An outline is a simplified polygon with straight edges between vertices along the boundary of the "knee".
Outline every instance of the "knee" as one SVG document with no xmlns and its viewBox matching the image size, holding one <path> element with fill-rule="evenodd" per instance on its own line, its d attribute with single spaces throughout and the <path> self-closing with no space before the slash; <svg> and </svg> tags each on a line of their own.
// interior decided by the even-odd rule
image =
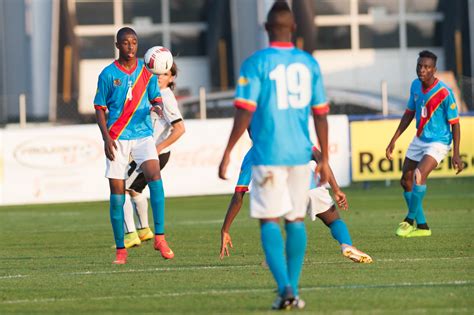
<svg viewBox="0 0 474 315">
<path fill-rule="evenodd" d="M 412 187 L 413 183 L 413 181 L 412 177 L 407 174 L 403 174 L 402 179 L 401 177 L 400 183 L 402 187 L 405 191 L 410 191 Z"/>
<path fill-rule="evenodd" d="M 426 179 L 422 174 L 418 168 L 416 168 L 414 174 L 414 180 L 417 185 L 422 185 L 424 184 Z"/>
</svg>

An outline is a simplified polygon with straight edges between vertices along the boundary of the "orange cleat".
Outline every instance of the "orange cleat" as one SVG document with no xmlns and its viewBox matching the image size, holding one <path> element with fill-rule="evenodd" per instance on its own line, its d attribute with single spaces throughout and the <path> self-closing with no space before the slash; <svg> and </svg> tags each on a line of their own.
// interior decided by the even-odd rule
<svg viewBox="0 0 474 315">
<path fill-rule="evenodd" d="M 128 256 L 127 250 L 124 248 L 120 249 L 117 249 L 116 254 L 116 258 L 113 262 L 113 264 L 125 264 L 127 259 L 127 254 Z"/>
<path fill-rule="evenodd" d="M 160 252 L 163 258 L 167 259 L 171 259 L 174 257 L 174 253 L 173 252 L 169 247 L 164 237 L 164 235 L 155 235 L 154 244 L 154 249 L 160 251 Z"/>
</svg>

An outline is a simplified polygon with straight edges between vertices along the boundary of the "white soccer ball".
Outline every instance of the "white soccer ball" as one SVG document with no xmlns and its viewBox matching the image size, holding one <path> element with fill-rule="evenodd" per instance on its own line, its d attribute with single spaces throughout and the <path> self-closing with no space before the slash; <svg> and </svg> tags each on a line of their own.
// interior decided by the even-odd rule
<svg viewBox="0 0 474 315">
<path fill-rule="evenodd" d="M 154 46 L 147 50 L 144 56 L 144 61 L 146 66 L 148 70 L 154 74 L 164 74 L 172 68 L 173 62 L 173 57 L 169 49 L 165 47 L 161 46 Z"/>
</svg>

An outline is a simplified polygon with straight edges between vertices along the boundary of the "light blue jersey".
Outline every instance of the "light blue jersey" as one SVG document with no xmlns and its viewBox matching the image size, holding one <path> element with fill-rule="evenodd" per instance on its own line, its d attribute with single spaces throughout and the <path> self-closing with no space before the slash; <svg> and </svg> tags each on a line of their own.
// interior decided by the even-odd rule
<svg viewBox="0 0 474 315">
<path fill-rule="evenodd" d="M 451 125 L 459 122 L 458 109 L 452 91 L 442 82 L 436 79 L 432 86 L 425 90 L 422 85 L 420 79 L 415 79 L 412 83 L 410 91 L 410 98 L 407 105 L 407 111 L 415 112 L 417 135 L 423 142 L 439 142 L 447 145 L 451 144 L 452 138 Z"/>
<path fill-rule="evenodd" d="M 96 109 L 104 110 L 108 109 L 109 115 L 107 122 L 107 126 L 110 136 L 114 139 L 129 140 L 138 139 L 153 135 L 153 130 L 150 115 L 150 110 L 151 104 L 161 104 L 162 101 L 157 80 L 157 76 L 152 74 L 146 69 L 142 60 L 137 60 L 137 64 L 135 68 L 128 70 L 115 61 L 104 69 L 99 76 L 97 92 L 93 102 Z"/>
<path fill-rule="evenodd" d="M 326 114 L 329 109 L 323 86 L 322 76 L 317 61 L 309 54 L 295 47 L 290 43 L 272 42 L 270 47 L 257 52 L 245 60 L 241 68 L 234 103 L 236 107 L 254 112 L 250 127 L 254 149 L 253 165 L 285 165 L 289 166 L 307 164 L 311 158 L 311 143 L 308 129 L 310 110 L 312 109 L 314 114 Z"/>
</svg>

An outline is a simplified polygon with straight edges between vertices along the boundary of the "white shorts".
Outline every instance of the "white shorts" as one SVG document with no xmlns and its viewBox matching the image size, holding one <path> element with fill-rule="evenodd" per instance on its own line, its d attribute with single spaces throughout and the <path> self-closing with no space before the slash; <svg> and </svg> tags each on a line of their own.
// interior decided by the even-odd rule
<svg viewBox="0 0 474 315">
<path fill-rule="evenodd" d="M 138 169 L 142 163 L 148 160 L 158 160 L 158 156 L 153 137 L 149 136 L 144 138 L 133 140 L 115 140 L 117 148 L 114 153 L 115 159 L 111 162 L 107 157 L 106 162 L 106 168 L 105 177 L 115 179 L 124 179 L 128 178 L 128 172 L 130 160 L 134 160 L 137 164 Z"/>
<path fill-rule="evenodd" d="M 306 213 L 308 198 L 308 188 L 310 184 L 310 170 L 307 165 L 289 166 L 260 166 L 252 166 L 252 181 L 253 185 L 250 195 L 250 216 L 254 218 L 276 218 L 283 217 L 288 220 L 294 220 L 298 218 L 304 218 Z"/>
<path fill-rule="evenodd" d="M 451 148 L 450 146 L 442 143 L 436 142 L 425 142 L 420 140 L 416 135 L 409 146 L 407 150 L 406 157 L 410 159 L 417 162 L 421 161 L 424 155 L 428 155 L 432 157 L 436 160 L 438 164 L 444 159 L 449 152 Z"/>
<path fill-rule="evenodd" d="M 312 222 L 316 220 L 316 215 L 325 212 L 331 208 L 335 204 L 329 192 L 325 187 L 321 186 L 310 190 L 309 193 L 309 200 L 307 208 L 307 215 L 311 218 Z"/>
</svg>

